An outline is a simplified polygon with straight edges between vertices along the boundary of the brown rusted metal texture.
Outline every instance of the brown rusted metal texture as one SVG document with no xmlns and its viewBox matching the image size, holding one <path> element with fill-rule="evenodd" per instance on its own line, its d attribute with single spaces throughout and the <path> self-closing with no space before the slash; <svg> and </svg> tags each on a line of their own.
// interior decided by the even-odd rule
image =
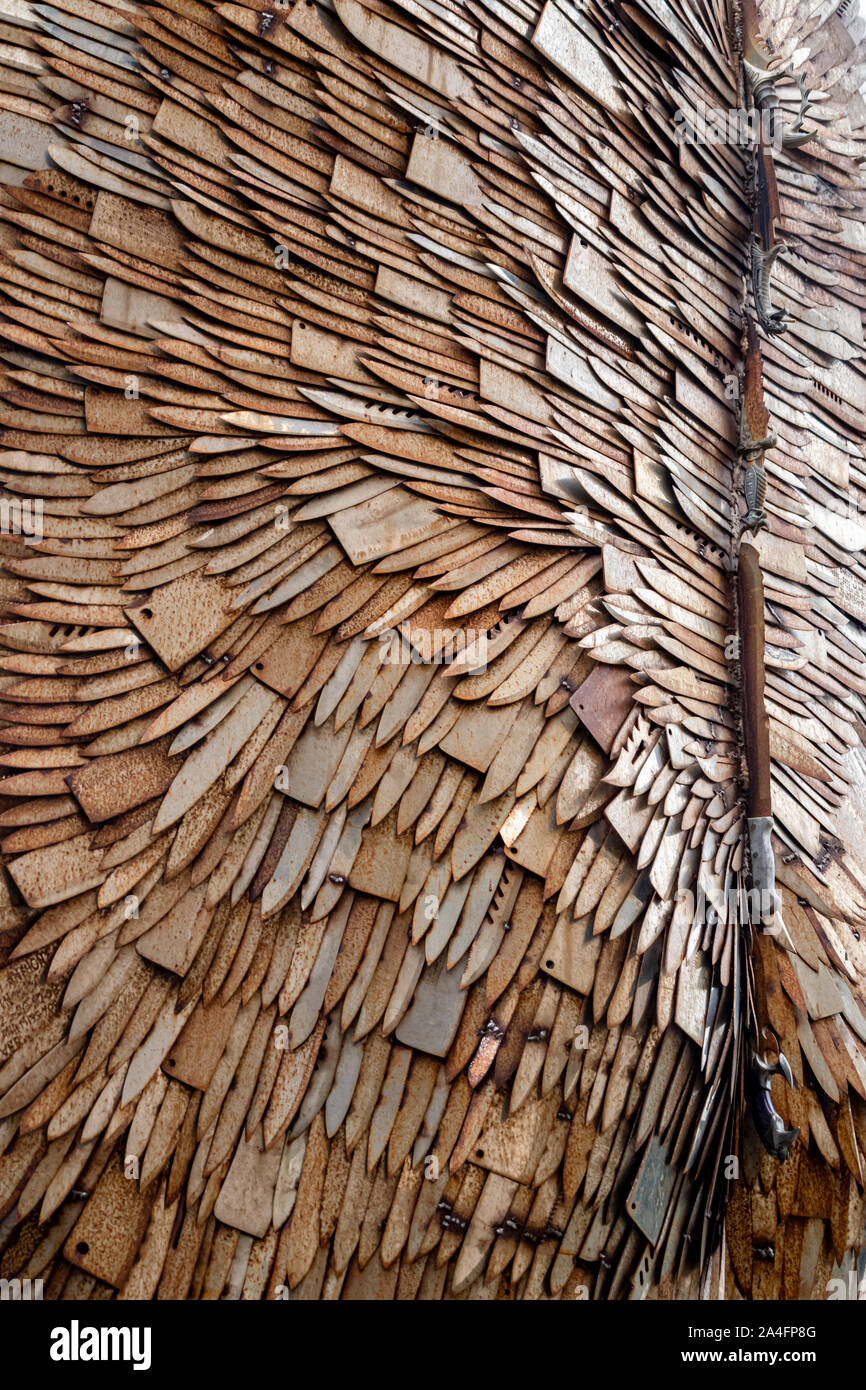
<svg viewBox="0 0 866 1390">
<path fill-rule="evenodd" d="M 866 712 L 863 159 L 866 149 L 860 22 L 844 8 L 722 1 L 447 0 L 433 7 L 360 0 L 275 5 L 14 0 L 2 12 L 0 94 L 0 1278 L 42 1278 L 48 1300 L 812 1299 L 860 1256 L 866 1122 L 866 812 L 858 750 Z M 740 903 L 758 867 L 768 892 L 759 922 Z M 746 1069 L 783 1052 L 796 1085 Z M 752 143 L 738 134 L 757 112 L 773 124 Z"/>
<path fill-rule="evenodd" d="M 739 549 L 737 583 L 741 648 L 740 657 L 742 692 L 744 743 L 748 772 L 747 813 L 752 817 L 767 817 L 772 815 L 770 763 L 769 726 L 764 696 L 765 683 L 764 666 L 766 642 L 764 615 L 764 589 L 758 553 L 753 545 L 745 543 Z"/>
</svg>

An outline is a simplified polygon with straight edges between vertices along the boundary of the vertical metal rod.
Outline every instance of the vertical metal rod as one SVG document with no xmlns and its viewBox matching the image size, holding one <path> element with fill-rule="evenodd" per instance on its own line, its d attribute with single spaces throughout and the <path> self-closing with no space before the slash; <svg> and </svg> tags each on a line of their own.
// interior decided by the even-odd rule
<svg viewBox="0 0 866 1390">
<path fill-rule="evenodd" d="M 757 549 L 745 540 L 740 546 L 738 569 L 738 602 L 740 637 L 740 655 L 744 740 L 749 780 L 747 804 L 749 818 L 770 817 L 772 813 L 770 769 L 769 728 L 764 695 L 765 685 L 764 662 L 765 636 L 763 579 Z"/>
</svg>

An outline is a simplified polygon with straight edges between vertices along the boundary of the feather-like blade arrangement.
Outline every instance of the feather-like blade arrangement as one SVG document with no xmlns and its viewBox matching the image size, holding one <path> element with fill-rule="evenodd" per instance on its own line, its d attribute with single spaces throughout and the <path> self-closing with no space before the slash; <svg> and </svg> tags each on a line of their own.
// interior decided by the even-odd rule
<svg viewBox="0 0 866 1390">
<path fill-rule="evenodd" d="M 819 1298 L 854 1269 L 863 1238 L 866 1149 L 866 710 L 864 242 L 863 26 L 855 11 L 798 0 L 585 0 L 292 0 L 281 4 L 59 0 L 0 7 L 0 599 L 0 1277 L 40 1279 L 52 1299 Z M 760 559 L 778 933 L 760 932 L 747 900 L 751 884 L 735 574 L 744 521 Z M 765 1151 L 745 1097 L 754 1024 L 773 1033 L 795 1085 L 774 1074 L 765 1103 L 797 1139 L 784 1163 Z M 773 151 L 734 130 L 755 109 L 773 113 Z"/>
</svg>

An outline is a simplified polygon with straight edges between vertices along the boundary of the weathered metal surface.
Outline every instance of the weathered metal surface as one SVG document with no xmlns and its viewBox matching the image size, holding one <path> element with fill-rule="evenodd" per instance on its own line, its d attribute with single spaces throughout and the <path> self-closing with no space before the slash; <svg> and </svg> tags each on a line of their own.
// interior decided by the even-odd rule
<svg viewBox="0 0 866 1390">
<path fill-rule="evenodd" d="M 862 37 L 853 13 L 752 0 L 572 6 L 558 0 L 419 7 L 336 0 L 334 6 L 28 6 L 15 0 L 3 17 L 0 346 L 0 912 L 0 1197 L 4 1274 L 44 1277 L 47 1297 L 298 1298 L 568 1297 L 576 1279 L 596 1297 L 822 1297 L 828 1271 L 860 1246 L 866 1117 L 863 781 L 858 750 L 866 697 L 862 198 Z M 791 1067 L 757 1096 L 756 1121 L 787 1162 L 759 1161 L 743 1083 L 781 1052 Z M 744 900 L 749 885 L 773 896 L 768 914 Z M 722 1158 L 735 1152 L 744 1176 L 728 1184 Z M 738 132 L 756 114 L 767 117 L 753 141 Z"/>
</svg>

